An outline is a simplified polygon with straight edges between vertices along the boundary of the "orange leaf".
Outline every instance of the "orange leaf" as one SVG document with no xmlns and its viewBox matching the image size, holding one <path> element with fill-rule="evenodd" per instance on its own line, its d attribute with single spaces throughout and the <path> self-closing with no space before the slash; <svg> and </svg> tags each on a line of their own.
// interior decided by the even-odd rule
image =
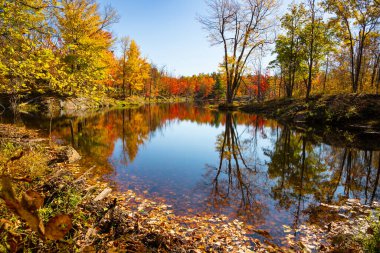
<svg viewBox="0 0 380 253">
<path fill-rule="evenodd" d="M 43 206 L 44 200 L 44 198 L 39 193 L 35 191 L 29 190 L 22 195 L 21 203 L 24 208 L 29 210 L 31 211 L 35 211 Z"/>
<path fill-rule="evenodd" d="M 5 202 L 6 206 L 12 210 L 17 214 L 29 225 L 31 229 L 37 232 L 41 235 L 45 234 L 44 233 L 44 227 L 42 222 L 37 215 L 31 212 L 26 208 L 16 199 L 10 179 L 7 177 L 3 177 L 1 178 L 0 179 L 0 184 L 1 188 L 0 193 L 0 198 L 2 198 Z"/>
<path fill-rule="evenodd" d="M 72 227 L 72 222 L 70 216 L 69 216 L 65 214 L 61 214 L 63 215 L 58 215 L 50 219 L 46 225 L 45 230 L 45 237 L 50 240 L 58 240 L 63 239 L 66 234 Z"/>
</svg>

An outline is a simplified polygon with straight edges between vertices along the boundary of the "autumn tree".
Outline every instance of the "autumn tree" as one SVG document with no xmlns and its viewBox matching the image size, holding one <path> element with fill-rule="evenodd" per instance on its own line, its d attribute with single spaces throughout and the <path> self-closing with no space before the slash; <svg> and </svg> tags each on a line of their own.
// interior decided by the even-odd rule
<svg viewBox="0 0 380 253">
<path fill-rule="evenodd" d="M 223 86 L 220 73 L 213 73 L 212 75 L 214 80 L 215 80 L 212 93 L 214 98 L 219 99 L 221 98 L 225 91 Z"/>
<path fill-rule="evenodd" d="M 377 36 L 372 38 L 372 43 L 370 43 L 372 46 L 370 52 L 372 56 L 372 68 L 370 85 L 373 90 L 375 90 L 376 94 L 379 94 L 380 78 L 380 33 L 378 33 Z"/>
<path fill-rule="evenodd" d="M 66 75 L 61 85 L 66 85 L 65 91 L 72 93 L 79 91 L 82 93 L 89 93 L 101 89 L 101 85 L 96 85 L 106 78 L 106 70 L 108 66 L 104 60 L 109 51 L 113 41 L 112 36 L 106 29 L 112 24 L 117 21 L 117 14 L 112 8 L 107 7 L 102 17 L 99 11 L 97 3 L 91 0 L 62 0 L 56 13 L 58 33 L 61 44 L 60 49 L 62 56 L 63 70 Z"/>
<path fill-rule="evenodd" d="M 126 88 L 125 90 L 126 84 L 126 77 L 127 69 L 126 65 L 127 61 L 127 56 L 129 48 L 130 41 L 129 37 L 122 37 L 120 41 L 121 47 L 122 56 L 120 62 L 121 73 L 122 85 L 122 95 L 124 100 L 126 96 Z"/>
<path fill-rule="evenodd" d="M 49 6 L 48 2 L 41 0 L 26 0 L 22 1 L 18 0 L 0 0 L 0 88 L 2 92 L 6 92 L 15 95 L 21 93 L 36 91 L 41 91 L 41 87 L 49 86 L 55 80 L 54 73 L 55 75 L 54 67 L 57 62 L 50 47 L 53 30 L 48 24 L 46 17 L 46 13 Z"/>
<path fill-rule="evenodd" d="M 306 14 L 307 12 L 305 7 L 302 3 L 301 5 L 294 5 L 290 6 L 289 11 L 281 19 L 281 26 L 285 33 L 278 36 L 276 40 L 275 52 L 277 55 L 276 61 L 284 74 L 285 91 L 287 97 L 292 97 L 295 85 L 299 78 L 303 78 L 306 73 L 306 67 L 304 63 L 306 59 L 306 51 L 304 38 L 302 34 L 303 27 L 306 21 Z"/>
<path fill-rule="evenodd" d="M 276 0 L 241 0 L 237 1 L 231 0 L 208 0 L 207 3 L 209 7 L 209 15 L 199 19 L 204 28 L 208 31 L 210 40 L 213 45 L 222 45 L 224 52 L 223 66 L 226 77 L 226 98 L 227 104 L 232 103 L 240 84 L 246 70 L 248 61 L 254 50 L 267 42 L 266 32 L 271 26 L 270 17 L 277 4 Z"/>
<path fill-rule="evenodd" d="M 260 102 L 260 99 L 265 97 L 265 95 L 268 91 L 269 85 L 269 75 L 267 74 L 263 74 L 259 72 L 257 72 L 257 73 L 253 75 L 249 75 L 245 78 L 246 88 L 250 96 L 255 95 L 258 99 Z"/>
<path fill-rule="evenodd" d="M 307 19 L 305 26 L 302 32 L 306 46 L 307 62 L 308 74 L 307 72 L 306 91 L 306 99 L 308 99 L 311 93 L 313 80 L 316 78 L 316 75 L 319 71 L 321 63 L 329 52 L 333 52 L 334 48 L 333 43 L 334 43 L 333 38 L 334 27 L 330 26 L 324 22 L 323 17 L 322 11 L 318 8 L 315 0 L 307 0 L 307 8 L 308 12 Z"/>
<path fill-rule="evenodd" d="M 156 97 L 158 95 L 159 87 L 161 83 L 161 78 L 163 77 L 165 70 L 164 72 L 164 67 L 159 68 L 159 67 L 154 64 L 150 64 L 150 77 L 148 81 L 148 84 L 146 88 L 146 93 L 150 100 L 152 97 Z"/>
<path fill-rule="evenodd" d="M 130 40 L 132 41 L 129 43 L 125 61 L 122 65 L 125 70 L 125 76 L 124 76 L 126 84 L 128 84 L 129 90 L 129 95 L 131 96 L 133 92 L 138 91 L 136 92 L 142 91 L 144 87 L 144 83 L 149 77 L 150 68 L 149 65 L 145 59 L 141 57 L 140 49 L 134 40 Z"/>
<path fill-rule="evenodd" d="M 205 98 L 209 97 L 212 91 L 215 81 L 211 76 L 203 74 L 201 74 L 195 79 L 197 79 L 198 87 L 196 90 L 196 95 L 200 98 Z"/>
<path fill-rule="evenodd" d="M 115 54 L 111 50 L 107 50 L 104 54 L 103 61 L 106 66 L 104 76 L 105 74 L 105 78 L 101 81 L 104 85 L 108 92 L 109 93 L 113 92 L 116 90 L 114 88 L 120 85 L 120 79 L 119 81 L 120 74 L 119 61 Z"/>
<path fill-rule="evenodd" d="M 368 41 L 372 33 L 378 29 L 380 20 L 380 6 L 377 0 L 351 0 L 347 1 L 337 0 L 325 0 L 324 3 L 326 10 L 333 14 L 331 21 L 340 25 L 341 29 L 338 29 L 338 35 L 342 40 L 342 47 L 348 48 L 350 61 L 350 71 L 352 92 L 358 92 L 359 82 L 363 68 L 363 55 L 368 46 Z"/>
<path fill-rule="evenodd" d="M 312 73 L 314 65 L 315 50 L 314 46 L 316 37 L 315 39 L 316 31 L 315 33 L 316 27 L 316 7 L 315 0 L 308 0 L 309 10 L 311 15 L 310 18 L 310 31 L 308 34 L 308 63 L 308 76 L 306 94 L 306 99 L 308 99 L 310 94 L 312 83 Z"/>
</svg>

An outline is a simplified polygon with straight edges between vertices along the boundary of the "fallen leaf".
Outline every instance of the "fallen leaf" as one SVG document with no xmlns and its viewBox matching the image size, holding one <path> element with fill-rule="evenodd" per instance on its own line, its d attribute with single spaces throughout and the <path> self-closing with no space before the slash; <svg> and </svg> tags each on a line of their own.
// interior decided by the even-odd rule
<svg viewBox="0 0 380 253">
<path fill-rule="evenodd" d="M 31 211 L 35 211 L 42 207 L 44 203 L 44 198 L 39 193 L 35 191 L 29 190 L 22 195 L 21 203 L 24 208 L 29 210 Z"/>
<path fill-rule="evenodd" d="M 1 182 L 0 198 L 2 198 L 5 202 L 8 208 L 12 210 L 17 214 L 29 225 L 31 229 L 37 232 L 41 235 L 45 234 L 44 233 L 44 227 L 42 222 L 37 215 L 31 212 L 27 209 L 15 198 L 15 194 L 12 186 L 9 179 L 10 178 L 4 177 L 2 178 L 0 184 Z"/>
<path fill-rule="evenodd" d="M 72 227 L 72 222 L 70 216 L 69 216 L 65 214 L 61 214 L 63 215 L 58 215 L 50 219 L 46 225 L 45 230 L 45 237 L 50 240 L 58 240 L 63 239 L 66 234 Z"/>
</svg>

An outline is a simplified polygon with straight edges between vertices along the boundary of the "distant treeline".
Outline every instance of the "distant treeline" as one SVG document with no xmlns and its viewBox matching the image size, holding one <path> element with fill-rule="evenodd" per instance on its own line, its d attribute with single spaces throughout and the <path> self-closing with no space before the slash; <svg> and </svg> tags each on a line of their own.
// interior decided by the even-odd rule
<svg viewBox="0 0 380 253">
<path fill-rule="evenodd" d="M 173 76 L 141 56 L 139 47 L 135 41 L 126 37 L 119 39 L 114 37 L 109 28 L 118 20 L 118 14 L 111 6 L 101 8 L 94 0 L 0 0 L 0 92 L 17 96 L 30 93 L 55 93 L 67 96 L 89 96 L 97 98 L 106 95 L 121 99 L 133 95 L 149 97 L 168 97 L 179 96 L 191 98 L 225 98 L 228 82 L 228 74 L 223 68 L 217 73 L 180 77 Z M 264 72 L 260 66 L 238 66 L 243 70 L 238 87 L 234 94 L 252 99 L 264 99 L 280 97 L 302 96 L 315 93 L 330 93 L 351 92 L 378 93 L 380 81 L 380 37 L 379 33 L 380 5 L 375 0 L 363 1 L 354 1 L 328 0 L 317 3 L 313 0 L 308 0 L 304 3 L 290 5 L 287 13 L 281 19 L 281 34 L 274 37 L 276 58 Z M 229 63 L 232 67 L 234 59 L 228 58 Z M 235 7 L 240 5 L 238 0 Z"/>
</svg>

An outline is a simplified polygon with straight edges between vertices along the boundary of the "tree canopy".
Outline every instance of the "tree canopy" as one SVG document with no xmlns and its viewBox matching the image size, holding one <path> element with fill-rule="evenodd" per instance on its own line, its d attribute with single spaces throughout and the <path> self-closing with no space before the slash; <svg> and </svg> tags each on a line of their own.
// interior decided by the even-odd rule
<svg viewBox="0 0 380 253">
<path fill-rule="evenodd" d="M 101 8 L 95 0 L 0 0 L 0 92 L 17 97 L 33 93 L 55 93 L 67 96 L 84 96 L 97 97 L 106 95 L 121 99 L 134 95 L 155 98 L 183 97 L 201 99 L 215 98 L 224 100 L 230 105 L 236 96 L 259 101 L 270 98 L 283 97 L 308 97 L 314 94 L 329 94 L 347 92 L 379 94 L 380 80 L 380 6 L 376 0 L 345 1 L 337 0 L 304 0 L 297 4 L 290 4 L 285 14 L 275 19 L 278 3 L 274 0 L 207 0 L 208 14 L 199 18 L 201 25 L 207 31 L 211 44 L 221 46 L 221 60 L 220 69 L 213 73 L 202 73 L 191 76 L 175 76 L 167 72 L 164 67 L 158 67 L 143 55 L 137 42 L 129 37 L 117 38 L 111 31 L 112 25 L 118 21 L 118 15 L 114 9 L 108 6 Z M 271 49 L 274 59 L 265 71 L 262 65 L 263 57 L 267 57 Z"/>
</svg>

